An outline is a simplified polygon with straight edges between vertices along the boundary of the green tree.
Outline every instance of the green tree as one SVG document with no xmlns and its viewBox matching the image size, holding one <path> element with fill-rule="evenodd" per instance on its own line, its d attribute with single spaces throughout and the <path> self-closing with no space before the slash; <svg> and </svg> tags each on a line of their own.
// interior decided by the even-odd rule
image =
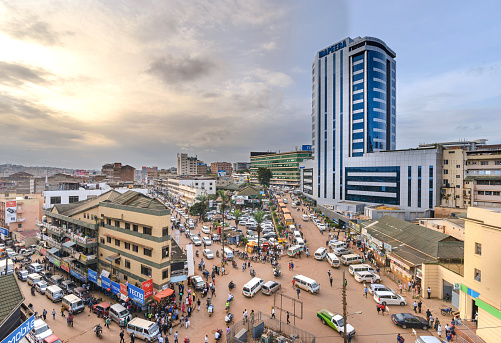
<svg viewBox="0 0 501 343">
<path fill-rule="evenodd" d="M 222 190 L 217 191 L 217 192 L 221 200 L 221 205 L 222 223 L 223 223 L 221 231 L 222 252 L 223 259 L 224 257 L 224 244 L 225 236 L 224 238 L 225 228 L 224 222 L 225 220 L 225 211 L 227 204 L 229 200 L 229 192 Z"/>
<path fill-rule="evenodd" d="M 208 207 L 208 203 L 209 199 L 207 195 L 200 195 L 196 197 L 195 200 L 197 200 L 197 203 L 200 203 L 199 213 L 201 221 L 204 222 L 205 222 L 205 215 L 207 212 Z"/>
<path fill-rule="evenodd" d="M 239 218 L 243 215 L 243 213 L 241 210 L 237 209 L 236 209 L 233 214 L 235 218 L 235 226 L 239 226 L 238 225 Z"/>
<path fill-rule="evenodd" d="M 263 222 L 266 215 L 266 212 L 262 210 L 257 210 L 255 214 L 253 214 L 253 216 L 256 222 L 257 226 L 256 230 L 258 237 L 258 252 L 260 252 L 260 235 L 262 231 L 261 223 Z"/>
<path fill-rule="evenodd" d="M 189 214 L 192 216 L 200 216 L 201 212 L 201 203 L 199 202 L 197 202 L 189 208 Z"/>
<path fill-rule="evenodd" d="M 257 173 L 257 177 L 259 184 L 266 188 L 268 188 L 270 184 L 270 181 L 273 175 L 270 169 L 262 167 L 259 167 Z"/>
</svg>

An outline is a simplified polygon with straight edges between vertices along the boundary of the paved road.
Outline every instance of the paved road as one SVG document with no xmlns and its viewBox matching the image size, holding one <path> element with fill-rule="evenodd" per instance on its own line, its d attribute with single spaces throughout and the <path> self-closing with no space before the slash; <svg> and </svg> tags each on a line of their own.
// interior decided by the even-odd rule
<svg viewBox="0 0 501 343">
<path fill-rule="evenodd" d="M 296 293 L 291 284 L 292 277 L 296 274 L 302 274 L 316 280 L 321 286 L 320 294 L 314 295 L 302 291 L 299 298 L 303 303 L 303 319 L 296 319 L 296 326 L 314 334 L 317 342 L 343 342 L 342 338 L 331 328 L 322 324 L 316 316 L 317 311 L 324 308 L 336 312 L 342 313 L 341 296 L 342 270 L 345 269 L 348 282 L 347 290 L 348 314 L 361 310 L 363 314 L 350 316 L 348 322 L 355 327 L 357 334 L 356 341 L 360 342 L 379 343 L 394 342 L 397 333 L 403 333 L 407 342 L 413 342 L 410 329 L 404 330 L 397 327 L 391 322 L 389 315 L 383 316 L 377 315 L 376 304 L 372 298 L 362 297 L 363 286 L 357 283 L 344 266 L 338 269 L 331 269 L 334 280 L 333 286 L 330 288 L 327 271 L 331 268 L 326 261 L 317 261 L 312 258 L 293 259 L 285 256 L 280 261 L 284 275 L 278 280 L 282 283 L 281 293 L 297 298 Z M 185 337 L 189 337 L 193 343 L 203 342 L 206 334 L 214 341 L 214 333 L 217 328 L 225 329 L 224 316 L 224 304 L 228 294 L 227 284 L 233 279 L 237 286 L 233 293 L 235 298 L 231 305 L 231 312 L 235 314 L 235 320 L 241 320 L 244 309 L 264 312 L 270 314 L 274 298 L 259 293 L 252 300 L 241 295 L 242 286 L 251 279 L 248 268 L 246 272 L 241 271 L 241 260 L 237 259 L 239 270 L 229 267 L 228 275 L 216 276 L 216 297 L 212 299 L 215 306 L 215 314 L 209 318 L 204 305 L 199 312 L 195 310 L 191 320 L 191 326 L 187 329 L 176 327 L 173 331 L 179 331 L 180 342 Z M 66 343 L 87 343 L 96 339 L 92 329 L 96 324 L 103 321 L 94 314 L 90 314 L 88 310 L 75 316 L 75 326 L 71 328 L 67 327 L 65 318 L 61 317 L 60 311 L 61 303 L 53 304 L 44 296 L 37 294 L 34 298 L 30 293 L 27 283 L 19 282 L 28 302 L 32 302 L 40 314 L 45 307 L 49 313 L 47 321 L 56 335 Z M 312 255 L 318 247 L 325 246 L 328 234 L 322 235 L 311 221 L 303 222 L 301 218 L 302 213 L 290 208 L 293 217 L 297 224 L 301 223 L 302 229 Z M 271 264 L 252 264 L 258 276 L 266 281 L 273 279 Z M 113 322 L 110 329 L 104 329 L 103 342 L 119 342 L 119 327 Z M 409 303 L 406 307 L 394 306 L 390 308 L 390 313 L 405 312 L 412 312 L 410 296 L 404 295 Z M 294 271 L 289 271 L 287 267 L 290 260 L 295 263 Z M 188 244 L 189 240 L 181 234 L 181 246 Z M 207 270 L 211 268 L 215 260 L 206 261 Z M 52 319 L 51 312 L 53 308 L 57 311 L 56 320 Z M 213 251 L 221 246 L 217 244 L 211 247 Z M 196 260 L 195 267 L 200 260 L 201 255 Z M 280 318 L 278 310 L 275 317 Z M 423 334 L 422 330 L 417 330 L 419 334 Z M 173 342 L 172 335 L 168 341 Z M 287 317 L 283 313 L 283 321 Z M 196 274 L 200 273 L 196 268 Z M 201 303 L 205 304 L 205 298 Z M 292 316 L 290 321 L 294 323 Z"/>
</svg>

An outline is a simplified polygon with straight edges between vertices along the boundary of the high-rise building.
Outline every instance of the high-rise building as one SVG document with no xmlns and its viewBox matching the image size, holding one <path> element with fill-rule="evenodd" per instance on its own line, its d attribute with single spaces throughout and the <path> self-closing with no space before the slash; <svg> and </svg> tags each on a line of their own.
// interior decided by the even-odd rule
<svg viewBox="0 0 501 343">
<path fill-rule="evenodd" d="M 301 178 L 299 165 L 305 160 L 311 159 L 311 151 L 296 151 L 280 153 L 271 153 L 252 152 L 250 157 L 251 163 L 250 170 L 252 182 L 257 183 L 257 172 L 259 167 L 267 168 L 272 172 L 272 176 L 270 182 L 271 185 L 279 185 L 293 187 L 299 187 Z"/>
<path fill-rule="evenodd" d="M 199 173 L 199 164 L 203 166 L 203 161 L 198 161 L 197 156 L 193 157 L 189 157 L 187 154 L 183 153 L 178 153 L 177 156 L 177 175 L 181 176 L 182 175 L 198 175 Z"/>
<path fill-rule="evenodd" d="M 223 173 L 228 176 L 232 174 L 233 170 L 232 164 L 227 162 L 212 162 L 210 167 L 211 173 L 212 174 L 222 176 L 225 176 L 221 174 Z"/>
</svg>

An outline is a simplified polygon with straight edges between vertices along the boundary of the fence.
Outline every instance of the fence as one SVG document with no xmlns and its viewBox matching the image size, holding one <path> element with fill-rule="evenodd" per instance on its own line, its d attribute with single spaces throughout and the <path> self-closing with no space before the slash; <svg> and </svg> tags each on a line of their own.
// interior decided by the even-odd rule
<svg viewBox="0 0 501 343">
<path fill-rule="evenodd" d="M 466 324 L 464 320 L 456 323 L 456 335 L 457 333 L 456 340 L 457 342 L 466 343 L 487 343 L 482 339 L 472 330 Z"/>
<path fill-rule="evenodd" d="M 259 311 L 255 316 L 253 322 L 251 317 L 249 315 L 249 320 L 245 323 L 241 320 L 237 321 L 230 329 L 230 333 L 227 337 L 227 343 L 243 343 L 235 338 L 235 335 L 243 329 L 248 330 L 248 338 L 246 342 L 253 342 L 252 335 L 251 337 L 252 328 L 256 327 L 262 323 L 264 323 L 264 327 L 275 332 L 275 335 L 279 335 L 287 337 L 294 337 L 298 341 L 305 343 L 315 343 L 315 336 L 311 333 L 300 329 L 292 325 L 273 318 Z M 259 342 L 260 338 L 255 340 Z"/>
</svg>

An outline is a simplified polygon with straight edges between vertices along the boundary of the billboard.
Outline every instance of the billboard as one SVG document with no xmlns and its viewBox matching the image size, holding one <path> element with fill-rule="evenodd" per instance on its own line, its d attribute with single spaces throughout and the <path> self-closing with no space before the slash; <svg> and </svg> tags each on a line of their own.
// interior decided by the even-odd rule
<svg viewBox="0 0 501 343">
<path fill-rule="evenodd" d="M 101 275 L 101 283 L 102 287 L 106 289 L 107 290 L 111 288 L 111 281 L 110 279 L 106 277 Z"/>
<path fill-rule="evenodd" d="M 128 293 L 127 289 L 127 285 L 123 284 L 120 284 L 120 293 L 124 295 L 127 295 Z"/>
<path fill-rule="evenodd" d="M 5 204 L 5 223 L 12 223 L 17 221 L 17 201 L 13 200 L 15 201 L 7 201 Z"/>
<path fill-rule="evenodd" d="M 128 296 L 131 300 L 136 302 L 142 305 L 144 305 L 144 291 L 141 289 L 130 284 L 128 284 Z"/>
<path fill-rule="evenodd" d="M 111 292 L 114 294 L 120 294 L 121 292 L 121 286 L 120 284 L 113 281 L 111 281 Z"/>
<path fill-rule="evenodd" d="M 9 235 L 8 229 L 1 227 L 0 228 L 0 234 L 7 236 Z"/>
<path fill-rule="evenodd" d="M 142 288 L 144 291 L 144 297 L 147 298 L 152 295 L 153 295 L 153 282 L 151 278 L 150 280 L 149 280 L 142 282 Z"/>
<path fill-rule="evenodd" d="M 27 320 L 23 323 L 8 336 L 1 342 L 3 343 L 16 343 L 18 342 L 28 334 L 34 327 L 35 316 L 33 315 Z"/>
<path fill-rule="evenodd" d="M 88 277 L 89 281 L 93 282 L 93 283 L 97 284 L 97 272 L 93 270 L 89 269 L 88 270 Z"/>
<path fill-rule="evenodd" d="M 302 145 L 302 149 L 300 150 L 305 151 L 312 151 L 312 145 Z"/>
<path fill-rule="evenodd" d="M 221 177 L 222 176 L 226 176 L 226 171 L 224 170 L 218 170 L 218 176 Z"/>
</svg>

